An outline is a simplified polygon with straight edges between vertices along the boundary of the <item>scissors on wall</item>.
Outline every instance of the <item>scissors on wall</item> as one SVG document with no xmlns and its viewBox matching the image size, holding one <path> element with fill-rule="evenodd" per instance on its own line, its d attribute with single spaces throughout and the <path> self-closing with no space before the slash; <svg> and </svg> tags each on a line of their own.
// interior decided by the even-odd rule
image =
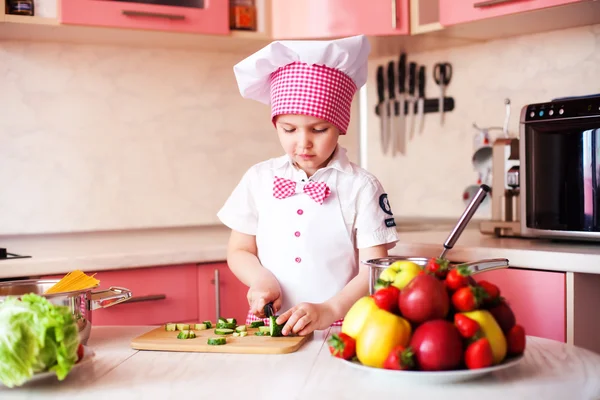
<svg viewBox="0 0 600 400">
<path fill-rule="evenodd" d="M 440 88 L 440 92 L 439 107 L 441 118 L 441 126 L 444 122 L 444 106 L 445 92 L 446 86 L 450 83 L 452 76 L 452 65 L 446 61 L 441 63 L 436 63 L 434 66 L 433 74 L 435 82 Z"/>
</svg>

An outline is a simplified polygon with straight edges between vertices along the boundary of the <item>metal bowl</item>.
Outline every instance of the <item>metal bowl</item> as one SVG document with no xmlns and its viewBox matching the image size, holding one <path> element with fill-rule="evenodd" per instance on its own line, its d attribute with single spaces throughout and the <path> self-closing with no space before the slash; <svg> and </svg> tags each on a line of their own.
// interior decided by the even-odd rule
<svg viewBox="0 0 600 400">
<path fill-rule="evenodd" d="M 369 292 L 371 295 L 376 291 L 375 286 L 381 273 L 392 264 L 397 261 L 410 261 L 424 268 L 430 258 L 426 257 L 412 257 L 390 256 L 388 257 L 373 259 L 362 261 L 362 264 L 369 266 Z M 459 265 L 465 265 L 471 271 L 471 275 L 474 275 L 483 272 L 497 269 L 508 268 L 509 264 L 508 259 L 500 258 L 488 259 L 465 263 L 450 263 L 449 266 L 450 269 L 454 268 Z"/>
<path fill-rule="evenodd" d="M 26 294 L 33 293 L 42 296 L 49 300 L 52 304 L 69 307 L 78 326 L 80 342 L 85 345 L 90 337 L 92 322 L 92 310 L 99 308 L 106 308 L 123 302 L 131 298 L 132 293 L 129 289 L 118 287 L 113 287 L 103 290 L 94 290 L 95 287 L 90 289 L 50 294 L 43 293 L 60 280 L 46 279 L 31 279 L 29 280 L 17 280 L 0 282 L 0 303 L 9 296 L 19 297 Z"/>
</svg>

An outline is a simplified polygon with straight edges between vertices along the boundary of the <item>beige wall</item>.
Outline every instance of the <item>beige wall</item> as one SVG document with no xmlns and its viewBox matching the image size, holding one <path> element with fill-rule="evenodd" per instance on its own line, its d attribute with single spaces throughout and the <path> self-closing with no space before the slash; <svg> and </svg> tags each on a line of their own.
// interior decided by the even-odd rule
<svg viewBox="0 0 600 400">
<path fill-rule="evenodd" d="M 219 223 L 215 214 L 249 166 L 264 159 L 282 154 L 269 115 L 269 107 L 240 97 L 231 67 L 245 55 L 204 53 L 189 51 L 0 41 L 0 226 L 0 234 L 58 232 L 197 225 Z M 356 161 L 358 136 L 355 128 L 342 142 L 348 149 L 352 159 Z"/>
<path fill-rule="evenodd" d="M 375 73 L 378 65 L 389 63 L 389 58 L 373 60 L 369 67 L 368 113 L 367 118 L 368 133 L 367 166 L 382 182 L 388 192 L 392 208 L 397 217 L 458 218 L 465 208 L 462 198 L 463 189 L 470 184 L 476 184 L 477 176 L 471 163 L 475 130 L 471 125 L 475 122 L 480 126 L 503 126 L 505 110 L 504 100 L 507 96 L 513 102 L 509 130 L 512 134 L 518 134 L 520 110 L 525 104 L 548 101 L 552 98 L 600 93 L 600 25 L 507 39 L 445 50 L 408 54 L 408 59 L 426 67 L 426 98 L 437 98 L 439 91 L 433 80 L 432 71 L 434 63 L 444 61 L 452 63 L 454 72 L 446 96 L 455 97 L 456 109 L 446 114 L 444 127 L 440 126 L 438 113 L 426 114 L 424 132 L 408 142 L 406 155 L 400 156 L 381 155 L 379 134 L 379 120 L 373 112 L 376 101 Z M 489 204 L 478 209 L 477 218 L 490 217 Z"/>
</svg>

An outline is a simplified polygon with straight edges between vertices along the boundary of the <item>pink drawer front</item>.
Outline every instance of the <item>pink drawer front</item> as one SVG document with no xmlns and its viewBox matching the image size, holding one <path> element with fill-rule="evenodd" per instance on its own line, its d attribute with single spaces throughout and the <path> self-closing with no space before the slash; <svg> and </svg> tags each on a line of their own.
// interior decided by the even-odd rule
<svg viewBox="0 0 600 400">
<path fill-rule="evenodd" d="M 439 0 L 440 14 L 440 21 L 442 25 L 446 26 L 474 21 L 488 18 L 520 13 L 573 3 L 581 2 L 583 0 L 515 0 L 502 2 L 497 4 L 493 4 L 486 0 Z"/>
<path fill-rule="evenodd" d="M 565 285 L 565 273 L 509 268 L 482 273 L 475 276 L 476 281 L 484 280 L 494 283 L 500 288 L 501 294 L 509 303 L 514 313 L 518 323 L 524 327 L 527 335 L 537 336 L 564 342 L 566 341 L 566 308 Z"/>
<path fill-rule="evenodd" d="M 109 271 L 101 271 L 96 274 L 96 278 L 100 280 L 100 289 L 107 288 L 111 286 L 119 286 L 132 290 L 132 300 L 107 308 L 94 310 L 92 316 L 92 322 L 94 326 L 109 325 L 156 325 L 173 322 L 195 321 L 198 315 L 197 286 L 197 265 L 183 265 L 179 266 L 171 266 Z"/>
<path fill-rule="evenodd" d="M 158 5 L 101 0 L 61 0 L 61 22 L 65 24 L 86 25 L 138 29 L 172 31 L 194 33 L 217 34 L 229 34 L 228 11 L 228 3 L 224 0 L 205 0 L 205 8 L 196 8 Z"/>
</svg>

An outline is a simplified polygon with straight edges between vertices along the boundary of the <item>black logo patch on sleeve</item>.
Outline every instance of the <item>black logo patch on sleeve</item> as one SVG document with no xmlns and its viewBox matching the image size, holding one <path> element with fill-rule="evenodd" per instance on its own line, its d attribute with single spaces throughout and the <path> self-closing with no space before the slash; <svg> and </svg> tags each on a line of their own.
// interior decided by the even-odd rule
<svg viewBox="0 0 600 400">
<path fill-rule="evenodd" d="M 381 208 L 385 213 L 389 215 L 393 215 L 389 202 L 388 197 L 386 193 L 384 193 L 380 195 L 379 200 L 379 204 Z"/>
<path fill-rule="evenodd" d="M 386 227 L 392 227 L 396 226 L 396 224 L 394 218 L 387 218 L 389 219 L 385 219 L 385 223 Z"/>
</svg>

